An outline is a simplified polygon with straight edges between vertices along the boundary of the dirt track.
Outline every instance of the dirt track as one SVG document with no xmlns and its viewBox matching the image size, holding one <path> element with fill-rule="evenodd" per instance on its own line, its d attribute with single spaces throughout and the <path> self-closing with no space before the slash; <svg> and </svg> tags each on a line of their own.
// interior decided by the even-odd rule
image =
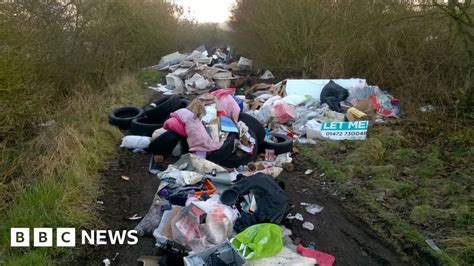
<svg viewBox="0 0 474 266">
<path fill-rule="evenodd" d="M 313 241 L 319 250 L 332 254 L 336 257 L 336 265 L 404 265 L 390 246 L 377 236 L 364 222 L 350 214 L 340 203 L 337 199 L 332 198 L 321 186 L 316 172 L 309 176 L 303 174 L 306 168 L 297 158 L 295 170 L 291 173 L 284 172 L 279 178 L 286 183 L 286 190 L 290 197 L 294 206 L 293 214 L 299 212 L 304 216 L 305 220 L 314 223 L 315 231 L 309 231 L 301 227 L 302 222 L 295 220 L 287 221 L 287 225 L 293 232 L 293 238 L 299 237 L 305 245 Z M 157 178 L 147 172 L 150 156 L 143 154 L 135 154 L 121 149 L 117 154 L 117 158 L 111 161 L 109 169 L 102 174 L 102 185 L 104 193 L 99 199 L 104 202 L 102 214 L 102 219 L 107 225 L 106 229 L 119 230 L 132 229 L 139 221 L 130 221 L 125 218 L 137 214 L 143 216 L 147 212 L 158 186 L 159 182 Z M 82 264 L 98 264 L 105 258 L 112 259 L 118 254 L 112 265 L 136 265 L 137 258 L 142 255 L 156 255 L 157 250 L 154 246 L 155 240 L 151 237 L 142 237 L 136 246 L 102 246 L 89 249 Z M 300 202 L 316 203 L 323 206 L 324 210 L 318 214 L 312 215 L 308 213 L 300 206 Z M 120 178 L 121 174 L 130 177 L 130 181 L 125 181 Z M 177 261 L 169 264 L 176 265 Z"/>
</svg>

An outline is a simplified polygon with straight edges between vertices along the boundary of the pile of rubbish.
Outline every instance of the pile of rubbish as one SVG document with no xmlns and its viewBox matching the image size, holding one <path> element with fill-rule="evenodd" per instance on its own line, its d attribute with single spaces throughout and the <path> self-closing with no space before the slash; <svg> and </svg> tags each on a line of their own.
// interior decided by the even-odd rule
<svg viewBox="0 0 474 266">
<path fill-rule="evenodd" d="M 200 46 L 188 54 L 182 54 L 177 52 L 164 56 L 157 65 L 152 66 L 146 69 L 152 69 L 166 71 L 170 71 L 166 76 L 166 84 L 157 84 L 157 86 L 150 88 L 157 91 L 162 92 L 166 95 L 175 94 L 199 94 L 206 92 L 215 87 L 228 88 L 232 84 L 237 87 L 243 83 L 243 77 L 251 73 L 253 61 L 244 57 L 240 57 L 238 61 L 232 62 L 233 57 L 230 46 L 220 49 L 216 49 L 211 57 L 204 46 Z M 269 70 L 262 75 L 261 79 L 273 79 L 274 76 Z"/>
<path fill-rule="evenodd" d="M 292 232 L 280 224 L 286 219 L 299 219 L 301 215 L 290 215 L 290 200 L 284 190 L 284 183 L 275 180 L 284 171 L 293 171 L 292 157 L 298 153 L 294 143 L 315 144 L 319 141 L 342 140 L 366 140 L 369 125 L 400 117 L 400 101 L 376 86 L 369 86 L 365 79 L 305 80 L 289 79 L 273 84 L 259 83 L 254 85 L 242 95 L 236 95 L 236 87 L 230 87 L 233 81 L 251 73 L 252 61 L 242 57 L 232 64 L 228 49 L 216 50 L 212 57 L 204 47 L 199 47 L 189 54 L 174 53 L 163 57 L 159 64 L 151 68 L 170 72 L 166 77 L 166 84 L 150 88 L 164 93 L 159 99 L 142 108 L 134 107 L 123 107 L 113 110 L 109 115 L 109 122 L 125 132 L 121 146 L 136 152 L 151 154 L 149 171 L 160 179 L 160 184 L 148 213 L 135 228 L 141 236 L 154 236 L 157 245 L 164 250 L 171 250 L 182 257 L 184 265 L 222 265 L 265 264 L 332 265 L 335 260 L 333 256 L 311 248 L 293 245 L 289 236 Z M 306 210 L 313 214 L 324 210 L 320 205 L 308 204 Z M 315 226 L 306 221 L 302 227 L 312 231 Z M 274 78 L 269 70 L 259 79 Z"/>
</svg>

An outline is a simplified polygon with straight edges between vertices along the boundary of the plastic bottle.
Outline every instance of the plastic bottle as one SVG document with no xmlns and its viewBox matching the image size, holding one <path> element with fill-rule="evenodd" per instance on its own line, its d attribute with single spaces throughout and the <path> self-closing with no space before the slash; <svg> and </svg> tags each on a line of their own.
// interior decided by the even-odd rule
<svg viewBox="0 0 474 266">
<path fill-rule="evenodd" d="M 307 248 L 304 248 L 301 244 L 297 246 L 297 252 L 301 254 L 302 256 L 307 257 L 313 258 L 317 261 L 317 265 L 320 266 L 331 266 L 333 265 L 335 261 L 335 257 L 329 254 Z"/>
</svg>

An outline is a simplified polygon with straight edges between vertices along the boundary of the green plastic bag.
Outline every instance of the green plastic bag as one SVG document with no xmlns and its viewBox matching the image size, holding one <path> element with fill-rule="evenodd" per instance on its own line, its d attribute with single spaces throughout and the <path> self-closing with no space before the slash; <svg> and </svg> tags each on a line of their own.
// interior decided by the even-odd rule
<svg viewBox="0 0 474 266">
<path fill-rule="evenodd" d="M 275 224 L 267 223 L 263 223 L 250 226 L 230 240 L 232 244 L 247 260 L 255 260 L 261 258 L 274 256 L 280 253 L 283 245 L 282 240 L 282 234 L 281 227 Z"/>
</svg>

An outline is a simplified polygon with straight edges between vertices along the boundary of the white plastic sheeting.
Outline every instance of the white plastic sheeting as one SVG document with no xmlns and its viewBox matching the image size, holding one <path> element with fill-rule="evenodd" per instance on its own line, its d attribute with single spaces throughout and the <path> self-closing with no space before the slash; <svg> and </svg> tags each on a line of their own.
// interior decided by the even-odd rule
<svg viewBox="0 0 474 266">
<path fill-rule="evenodd" d="M 320 101 L 320 95 L 322 90 L 327 83 L 329 83 L 330 79 L 289 79 L 286 83 L 286 95 L 290 95 L 294 94 L 301 95 L 307 95 L 311 96 L 314 100 Z M 343 87 L 347 89 L 354 87 L 358 87 L 362 85 L 368 86 L 366 80 L 357 78 L 353 78 L 351 79 L 333 79 L 334 82 Z"/>
</svg>

